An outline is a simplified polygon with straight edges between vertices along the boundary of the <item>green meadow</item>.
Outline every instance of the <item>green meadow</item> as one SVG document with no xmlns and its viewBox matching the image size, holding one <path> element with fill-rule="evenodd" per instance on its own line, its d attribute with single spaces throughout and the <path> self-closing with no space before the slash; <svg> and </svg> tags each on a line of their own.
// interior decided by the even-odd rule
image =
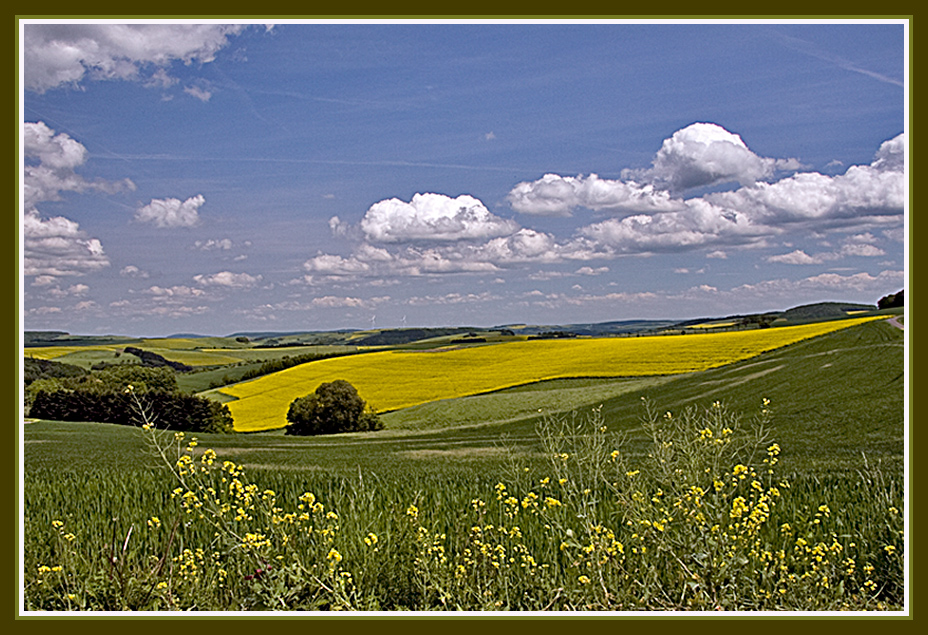
<svg viewBox="0 0 928 635">
<path fill-rule="evenodd" d="M 24 425 L 25 593 L 27 609 L 262 610 L 289 609 L 422 610 L 893 610 L 902 607 L 904 441 L 903 332 L 883 321 L 855 326 L 708 371 L 665 377 L 555 380 L 481 395 L 429 403 L 383 415 L 384 431 L 306 438 L 286 436 L 282 431 L 243 434 L 169 438 L 163 433 L 107 424 L 36 421 Z"/>
</svg>

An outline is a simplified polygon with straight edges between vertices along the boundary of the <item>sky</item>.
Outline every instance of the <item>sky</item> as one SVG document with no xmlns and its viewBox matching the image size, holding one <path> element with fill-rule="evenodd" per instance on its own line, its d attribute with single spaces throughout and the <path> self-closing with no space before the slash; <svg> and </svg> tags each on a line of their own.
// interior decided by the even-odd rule
<svg viewBox="0 0 928 635">
<path fill-rule="evenodd" d="M 284 23 L 32 21 L 20 21 L 21 305 L 23 329 L 146 336 L 427 326 L 588 323 L 637 319 L 681 319 L 761 312 L 827 300 L 870 303 L 905 286 L 908 189 L 906 159 L 908 43 L 906 22 L 527 22 Z"/>
</svg>

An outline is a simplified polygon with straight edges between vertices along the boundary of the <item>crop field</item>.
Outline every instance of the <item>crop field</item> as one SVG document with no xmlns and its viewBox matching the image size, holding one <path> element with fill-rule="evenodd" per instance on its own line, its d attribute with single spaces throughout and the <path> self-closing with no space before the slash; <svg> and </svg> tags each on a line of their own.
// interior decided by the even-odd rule
<svg viewBox="0 0 928 635">
<path fill-rule="evenodd" d="M 712 369 L 662 377 L 558 379 L 484 394 L 423 404 L 384 415 L 386 430 L 308 438 L 285 436 L 280 430 L 244 435 L 199 434 L 197 443 L 165 433 L 166 462 L 143 430 L 126 426 L 40 421 L 24 425 L 24 539 L 26 604 L 32 609 L 239 610 L 610 610 L 899 611 L 904 598 L 904 466 L 905 438 L 903 333 L 886 323 L 859 323 Z"/>
<path fill-rule="evenodd" d="M 576 377 L 636 377 L 669 375 L 701 371 L 738 361 L 803 340 L 860 324 L 876 318 L 861 318 L 780 328 L 681 336 L 526 341 L 468 348 L 448 348 L 429 351 L 388 351 L 312 362 L 250 381 L 222 388 L 220 392 L 237 399 L 227 403 L 238 431 L 257 431 L 286 427 L 286 411 L 292 400 L 310 393 L 321 383 L 338 379 L 349 380 L 372 407 L 381 412 L 390 411 L 444 399 L 458 398 L 540 381 Z"/>
</svg>

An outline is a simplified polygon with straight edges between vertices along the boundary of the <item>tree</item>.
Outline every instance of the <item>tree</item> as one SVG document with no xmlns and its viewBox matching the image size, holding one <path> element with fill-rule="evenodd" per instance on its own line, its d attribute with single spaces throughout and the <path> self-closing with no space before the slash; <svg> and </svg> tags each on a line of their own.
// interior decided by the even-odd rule
<svg viewBox="0 0 928 635">
<path fill-rule="evenodd" d="M 345 380 L 337 380 L 321 384 L 314 393 L 295 399 L 290 405 L 287 416 L 289 423 L 286 430 L 287 435 L 300 435 L 304 436 L 359 431 L 370 431 L 383 429 L 383 425 L 376 413 L 372 411 L 358 393 L 355 387 Z"/>
<path fill-rule="evenodd" d="M 878 309 L 884 309 L 904 306 L 904 290 L 900 290 L 899 292 L 882 297 L 878 302 Z"/>
</svg>

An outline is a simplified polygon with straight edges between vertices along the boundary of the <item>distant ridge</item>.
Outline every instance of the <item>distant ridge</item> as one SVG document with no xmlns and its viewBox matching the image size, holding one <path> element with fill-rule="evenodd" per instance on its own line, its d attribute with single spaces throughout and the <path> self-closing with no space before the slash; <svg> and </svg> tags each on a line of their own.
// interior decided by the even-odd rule
<svg viewBox="0 0 928 635">
<path fill-rule="evenodd" d="M 511 323 L 488 327 L 462 326 L 426 327 L 350 328 L 319 330 L 261 331 L 244 331 L 222 336 L 193 333 L 175 333 L 163 339 L 245 338 L 252 342 L 296 337 L 296 341 L 272 342 L 273 346 L 302 346 L 337 343 L 338 335 L 358 334 L 350 340 L 352 345 L 396 345 L 414 340 L 416 335 L 423 337 L 434 337 L 446 334 L 499 331 L 511 335 L 531 336 L 558 333 L 576 336 L 599 336 L 645 334 L 675 329 L 682 330 L 696 325 L 727 320 L 735 320 L 746 325 L 762 323 L 776 326 L 817 320 L 840 319 L 854 312 L 878 311 L 878 305 L 849 302 L 827 301 L 796 306 L 785 310 L 774 310 L 760 313 L 727 315 L 685 319 L 636 319 L 586 323 L 558 324 L 539 324 Z M 63 331 L 23 330 L 25 347 L 65 345 L 80 346 L 104 344 L 136 343 L 144 339 L 161 339 L 156 337 L 105 335 L 73 335 Z"/>
<path fill-rule="evenodd" d="M 847 311 L 872 311 L 877 309 L 877 305 L 870 305 L 854 303 L 830 302 L 823 302 L 812 304 L 799 306 L 788 309 L 782 313 L 782 317 L 790 321 L 802 319 L 827 318 L 830 317 L 841 317 L 847 315 Z"/>
</svg>

